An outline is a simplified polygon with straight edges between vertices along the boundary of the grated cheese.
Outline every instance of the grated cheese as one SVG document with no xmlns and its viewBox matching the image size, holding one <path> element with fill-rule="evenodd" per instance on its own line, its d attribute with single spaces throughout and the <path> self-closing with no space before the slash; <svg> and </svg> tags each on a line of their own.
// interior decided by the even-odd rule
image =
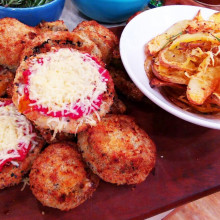
<svg viewBox="0 0 220 220">
<path fill-rule="evenodd" d="M 72 49 L 64 48 L 57 51 L 50 52 L 43 54 L 37 55 L 37 57 L 33 58 L 30 68 L 31 74 L 29 77 L 29 84 L 28 88 L 29 92 L 29 98 L 36 101 L 35 105 L 41 106 L 49 109 L 48 113 L 61 111 L 62 112 L 66 111 L 77 115 L 78 113 L 77 108 L 81 108 L 83 112 L 83 116 L 88 115 L 93 111 L 97 109 L 95 102 L 99 96 L 105 92 L 107 88 L 106 83 L 106 79 L 99 72 L 99 66 L 88 54 L 84 54 Z M 43 63 L 39 62 L 39 58 L 43 60 Z"/>
<path fill-rule="evenodd" d="M 54 117 L 49 117 L 47 120 L 47 124 L 51 130 L 54 130 L 54 132 L 51 140 L 54 140 L 57 133 L 62 131 L 68 124 L 68 122 L 67 122 L 65 117 L 58 118 Z M 56 127 L 55 128 L 55 129 L 52 128 Z"/>
<path fill-rule="evenodd" d="M 29 178 L 30 177 L 26 177 L 22 179 L 23 185 L 21 189 L 22 192 L 24 189 L 25 189 L 26 185 L 30 185 Z"/>
<path fill-rule="evenodd" d="M 17 162 L 13 161 L 13 157 L 14 158 L 20 157 L 19 152 L 18 154 L 19 144 L 23 143 L 25 146 L 29 146 L 31 142 L 32 146 L 31 150 L 38 144 L 33 139 L 36 135 L 37 134 L 32 132 L 32 126 L 28 120 L 16 110 L 15 106 L 12 104 L 4 106 L 4 102 L 0 102 L 0 156 L 0 162 L 4 162 L 5 160 L 12 159 L 11 163 L 17 166 L 18 164 Z"/>
</svg>

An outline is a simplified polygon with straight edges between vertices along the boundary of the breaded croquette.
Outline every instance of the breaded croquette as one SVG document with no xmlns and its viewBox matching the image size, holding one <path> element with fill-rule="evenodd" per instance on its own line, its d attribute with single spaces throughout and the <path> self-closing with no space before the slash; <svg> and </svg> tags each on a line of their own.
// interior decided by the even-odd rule
<svg viewBox="0 0 220 220">
<path fill-rule="evenodd" d="M 37 159 L 34 163 L 30 173 L 30 186 L 33 193 L 38 200 L 45 206 L 56 208 L 62 210 L 68 210 L 72 209 L 76 207 L 92 196 L 93 193 L 96 189 L 99 183 L 99 178 L 88 169 L 83 162 L 80 155 L 77 151 L 74 143 L 66 142 L 61 142 L 55 144 L 49 145 Z"/>
<path fill-rule="evenodd" d="M 125 184 L 137 184 L 145 180 L 149 173 L 154 168 L 156 157 L 156 149 L 154 144 L 144 130 L 143 130 L 137 125 L 132 117 L 125 115 L 106 115 L 97 126 L 89 128 L 85 131 L 78 134 L 78 146 L 85 161 L 95 174 L 96 174 L 102 179 L 107 182 L 114 183 L 118 185 Z"/>
<path fill-rule="evenodd" d="M 77 25 L 77 27 L 72 31 L 75 33 L 77 33 L 82 36 L 89 39 L 95 43 L 98 47 L 102 53 L 102 61 L 105 63 L 109 63 L 113 55 L 113 52 L 116 46 L 118 45 L 119 41 L 115 34 L 112 32 L 107 28 L 93 20 L 91 21 L 84 21 Z"/>
<path fill-rule="evenodd" d="M 32 150 L 34 151 L 29 152 L 26 158 L 22 161 L 18 161 L 14 160 L 18 163 L 14 164 L 6 164 L 2 169 L 0 172 L 0 189 L 2 189 L 8 187 L 13 186 L 20 183 L 25 175 L 26 174 L 30 171 L 32 165 L 34 160 L 38 157 L 43 146 L 44 142 L 42 138 L 38 138 L 38 145 Z"/>
<path fill-rule="evenodd" d="M 20 60 L 20 56 L 26 44 L 32 40 L 37 36 L 37 32 L 36 28 L 28 26 L 24 24 L 13 18 L 2 18 L 4 19 L 0 19 L 0 65 L 1 65 L 15 71 L 18 66 L 19 66 Z"/>
<path fill-rule="evenodd" d="M 21 61 L 25 60 L 26 59 L 31 56 L 33 56 L 40 53 L 44 53 L 50 51 L 52 47 L 53 48 L 73 48 L 83 52 L 88 53 L 96 58 L 101 61 L 102 59 L 102 54 L 100 50 L 96 44 L 92 41 L 86 37 L 82 36 L 77 33 L 65 31 L 56 31 L 58 32 L 49 31 L 41 34 L 36 37 L 31 43 L 26 46 L 21 55 Z"/>
<path fill-rule="evenodd" d="M 0 144 L 0 189 L 11 186 L 15 185 L 21 182 L 22 178 L 30 169 L 34 160 L 35 160 L 38 155 L 44 144 L 44 139 L 37 134 L 29 121 L 15 109 L 15 107 L 10 99 L 0 99 Z"/>
</svg>

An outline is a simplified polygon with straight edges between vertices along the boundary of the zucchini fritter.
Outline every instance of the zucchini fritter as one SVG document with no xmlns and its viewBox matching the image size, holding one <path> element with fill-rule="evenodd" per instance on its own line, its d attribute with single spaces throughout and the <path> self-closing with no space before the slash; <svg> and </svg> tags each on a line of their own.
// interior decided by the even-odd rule
<svg viewBox="0 0 220 220">
<path fill-rule="evenodd" d="M 156 154 L 155 146 L 153 142 L 146 133 L 145 131 L 140 128 L 130 116 L 122 115 L 106 115 L 96 127 L 92 127 L 78 135 L 78 146 L 84 159 L 93 172 L 106 182 L 115 183 L 119 185 L 124 184 L 137 184 L 145 180 L 149 173 L 153 168 L 155 164 Z"/>
<path fill-rule="evenodd" d="M 99 178 L 90 171 L 84 164 L 81 159 L 81 155 L 77 151 L 74 143 L 66 142 L 59 143 L 53 144 L 47 147 L 34 163 L 30 173 L 30 186 L 33 193 L 40 202 L 45 206 L 56 208 L 62 210 L 69 210 L 79 205 L 89 198 L 96 189 L 99 183 Z"/>
</svg>

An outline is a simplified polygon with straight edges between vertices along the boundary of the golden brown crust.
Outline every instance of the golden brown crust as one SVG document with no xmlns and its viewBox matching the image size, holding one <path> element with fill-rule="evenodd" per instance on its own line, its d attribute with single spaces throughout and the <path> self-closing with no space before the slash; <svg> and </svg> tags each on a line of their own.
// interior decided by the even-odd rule
<svg viewBox="0 0 220 220">
<path fill-rule="evenodd" d="M 65 25 L 63 20 L 56 20 L 58 21 L 51 22 L 47 22 L 43 21 L 35 27 L 38 28 L 39 28 L 39 32 L 41 33 L 49 31 L 68 31 L 68 29 L 66 25 Z"/>
<path fill-rule="evenodd" d="M 89 39 L 95 43 L 98 47 L 102 53 L 102 58 L 103 62 L 108 63 L 109 63 L 113 55 L 113 52 L 116 46 L 119 42 L 117 36 L 107 28 L 101 25 L 95 21 L 84 21 L 77 25 L 77 27 L 72 31 L 75 33 L 77 33 Z"/>
<path fill-rule="evenodd" d="M 97 22 L 93 20 L 89 21 L 84 21 L 77 25 L 77 26 L 74 30 L 74 31 L 83 30 L 89 30 L 98 33 L 104 37 L 108 42 L 111 46 L 113 46 L 118 45 L 119 41 L 116 35 L 111 31 L 107 28 L 102 25 L 101 25 Z"/>
<path fill-rule="evenodd" d="M 27 156 L 23 161 L 19 161 L 15 160 L 19 165 L 18 167 L 13 165 L 10 163 L 9 165 L 5 165 L 1 171 L 0 172 L 0 189 L 4 189 L 3 188 L 12 186 L 18 184 L 22 181 L 23 176 L 29 171 L 32 165 L 34 160 L 36 159 L 45 143 L 45 142 L 41 136 L 39 134 L 36 139 L 37 143 L 38 142 L 37 146 L 32 150 L 34 151 L 29 152 Z M 9 98 L 0 98 L 1 103 L 2 102 L 11 101 L 11 99 Z"/>
<path fill-rule="evenodd" d="M 61 132 L 59 132 L 55 134 L 53 133 L 55 132 L 49 129 L 44 129 L 37 127 L 36 128 L 40 133 L 45 140 L 48 144 L 51 144 L 64 141 L 72 141 L 74 140 L 76 136 L 73 134 Z"/>
<path fill-rule="evenodd" d="M 10 69 L 15 71 L 19 65 L 19 64 L 25 57 L 36 53 L 36 50 L 41 50 L 40 46 L 43 44 L 44 45 L 43 49 L 45 49 L 45 44 L 50 47 L 50 46 L 71 47 L 82 51 L 87 52 L 93 56 L 97 57 L 101 61 L 106 61 L 110 60 L 112 51 L 113 51 L 115 46 L 118 45 L 118 40 L 114 33 L 109 30 L 105 27 L 101 25 L 94 21 L 84 22 L 78 25 L 74 32 L 69 32 L 63 21 L 47 22 L 41 22 L 38 26 L 34 27 L 30 27 L 24 24 L 13 18 L 4 18 L 0 20 L 0 64 Z"/>
<path fill-rule="evenodd" d="M 105 181 L 118 184 L 137 184 L 145 180 L 149 173 L 154 168 L 156 157 L 156 149 L 154 143 L 148 136 L 145 131 L 140 128 L 130 116 L 122 115 L 106 115 L 96 127 L 92 127 L 78 135 L 78 146 L 84 159 L 92 170 L 96 174 Z"/>
<path fill-rule="evenodd" d="M 8 93 L 9 92 L 9 88 L 13 85 L 14 75 L 13 73 L 8 70 L 3 68 L 4 69 L 0 70 L 0 97 L 1 97 Z M 8 92 L 6 91 L 8 90 Z"/>
<path fill-rule="evenodd" d="M 30 173 L 30 186 L 33 193 L 36 197 L 43 205 L 55 208 L 62 210 L 68 210 L 74 208 L 82 203 L 91 196 L 96 189 L 99 183 L 99 178 L 90 171 L 85 165 L 82 161 L 80 155 L 77 151 L 74 143 L 66 142 L 59 143 L 53 144 L 47 147 L 34 163 Z"/>
<path fill-rule="evenodd" d="M 20 56 L 26 44 L 36 37 L 37 33 L 36 29 L 32 27 L 30 27 L 24 24 L 13 18 L 2 18 L 4 19 L 0 19 L 0 65 L 2 65 L 9 68 L 9 69 L 16 70 L 19 64 L 20 60 Z"/>
<path fill-rule="evenodd" d="M 39 137 L 37 139 L 38 145 L 32 150 L 34 151 L 29 152 L 26 158 L 22 161 L 18 161 L 14 160 L 20 165 L 18 167 L 10 163 L 10 165 L 5 165 L 1 171 L 0 174 L 0 189 L 4 189 L 3 188 L 12 186 L 18 184 L 22 181 L 23 176 L 30 170 L 34 160 L 36 159 L 40 152 L 44 144 L 43 138 Z"/>
<path fill-rule="evenodd" d="M 102 54 L 96 44 L 87 38 L 84 37 L 76 33 L 65 31 L 59 31 L 55 32 L 51 31 L 46 31 L 48 32 L 42 33 L 43 34 L 37 36 L 30 44 L 26 45 L 26 46 L 21 55 L 21 62 L 29 57 L 40 53 L 44 53 L 50 51 L 52 47 L 59 48 L 73 48 L 79 50 L 79 51 L 88 53 L 96 58 L 101 61 L 102 59 Z"/>
</svg>

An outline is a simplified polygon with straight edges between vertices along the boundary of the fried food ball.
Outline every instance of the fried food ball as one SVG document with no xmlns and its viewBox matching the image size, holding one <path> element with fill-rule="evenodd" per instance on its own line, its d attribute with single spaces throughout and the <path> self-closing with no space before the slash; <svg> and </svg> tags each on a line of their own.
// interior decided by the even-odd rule
<svg viewBox="0 0 220 220">
<path fill-rule="evenodd" d="M 40 38 L 46 35 L 53 35 L 53 33 L 57 31 L 62 33 L 67 31 L 67 27 L 65 26 L 63 21 L 47 22 L 41 22 L 37 27 L 31 27 L 24 24 L 14 18 L 2 18 L 0 21 L 0 64 L 9 69 L 15 71 L 19 65 L 22 53 L 25 47 L 32 45 L 32 41 L 37 37 Z"/>
<path fill-rule="evenodd" d="M 30 173 L 30 186 L 33 193 L 38 200 L 45 206 L 56 208 L 62 210 L 68 210 L 72 209 L 76 207 L 82 203 L 91 196 L 96 189 L 99 183 L 99 178 L 88 169 L 83 162 L 80 155 L 75 148 L 76 144 L 68 142 L 61 142 L 55 144 L 49 145 L 37 159 L 34 163 Z"/>
<path fill-rule="evenodd" d="M 39 153 L 45 143 L 43 139 L 34 129 L 29 122 L 24 116 L 19 114 L 12 103 L 11 99 L 4 99 L 0 98 L 0 123 L 1 127 L 0 132 L 0 144 L 1 142 L 0 151 L 1 158 L 5 158 L 6 158 L 6 163 L 1 159 L 0 170 L 0 189 L 18 184 L 20 183 L 23 177 L 30 169 L 34 160 L 35 160 Z M 10 160 L 10 155 L 5 154 L 5 148 L 9 147 L 8 150 L 8 154 L 10 154 L 9 151 L 13 149 L 20 143 L 24 141 L 24 135 L 31 135 L 26 139 L 26 143 L 30 146 L 30 150 L 22 161 L 21 157 L 16 159 Z M 19 153 L 19 155 L 25 153 L 25 149 L 21 148 L 22 153 Z M 22 135 L 20 128 L 24 131 Z M 30 140 L 29 137 L 35 138 Z M 27 130 L 28 134 L 25 133 Z"/>
<path fill-rule="evenodd" d="M 116 35 L 111 31 L 107 28 L 97 22 L 93 20 L 91 21 L 84 21 L 77 25 L 77 27 L 72 31 L 75 33 L 77 33 L 89 39 L 95 43 L 98 47 L 102 53 L 103 62 L 107 63 L 111 60 L 113 53 L 113 52 L 115 48 L 117 44 L 118 46 L 119 41 Z"/>
<path fill-rule="evenodd" d="M 132 117 L 125 115 L 107 115 L 102 119 L 98 125 L 78 134 L 78 146 L 84 159 L 93 172 L 106 182 L 115 183 L 118 185 L 125 184 L 138 184 L 145 180 L 149 173 L 154 168 L 156 157 L 156 149 L 154 144 L 144 130 L 143 130 L 137 125 Z"/>
<path fill-rule="evenodd" d="M 42 138 L 38 137 L 37 139 L 38 145 L 32 150 L 34 151 L 30 151 L 27 156 L 23 161 L 17 161 L 15 160 L 17 164 L 15 165 L 11 164 L 6 164 L 0 172 L 0 189 L 1 189 L 15 185 L 20 183 L 22 180 L 25 174 L 28 173 L 31 168 L 32 165 L 34 160 L 37 158 L 44 144 L 44 140 Z"/>
<path fill-rule="evenodd" d="M 8 94 L 7 90 L 13 83 L 14 78 L 14 74 L 8 70 L 0 66 L 0 97 L 4 96 L 7 92 Z"/>
<path fill-rule="evenodd" d="M 43 53 L 47 52 L 51 50 L 51 48 L 73 48 L 83 52 L 88 53 L 96 58 L 101 61 L 102 59 L 102 54 L 100 50 L 96 44 L 92 41 L 86 37 L 83 36 L 77 33 L 65 31 L 45 31 L 39 35 L 29 44 L 25 47 L 21 54 L 21 62 L 31 56 L 35 56 L 37 54 Z"/>
<path fill-rule="evenodd" d="M 13 18 L 3 18 L 1 19 L 0 20 L 0 65 L 2 65 L 12 70 L 16 70 L 20 62 L 20 56 L 27 42 L 28 43 L 29 42 L 37 36 L 37 31 L 34 27 L 30 27 L 24 24 Z"/>
</svg>

